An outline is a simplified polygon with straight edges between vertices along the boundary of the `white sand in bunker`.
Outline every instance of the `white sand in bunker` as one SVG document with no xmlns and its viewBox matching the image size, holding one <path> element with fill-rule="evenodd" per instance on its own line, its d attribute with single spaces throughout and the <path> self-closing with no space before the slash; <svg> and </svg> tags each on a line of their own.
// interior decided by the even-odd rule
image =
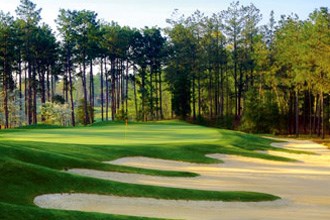
<svg viewBox="0 0 330 220">
<path fill-rule="evenodd" d="M 226 163 L 220 164 L 197 164 L 140 157 L 123 158 L 109 163 L 145 168 L 164 170 L 176 170 L 194 172 L 201 175 L 193 178 L 163 177 L 158 177 L 134 174 L 128 174 L 80 169 L 75 169 L 68 171 L 77 174 L 118 181 L 122 182 L 172 187 L 211 190 L 230 190 L 263 192 L 279 196 L 283 199 L 272 202 L 260 202 L 256 203 L 195 201 L 160 200 L 143 198 L 133 198 L 79 194 L 61 194 L 40 196 L 34 200 L 39 207 L 99 212 L 129 215 L 181 219 L 202 219 L 206 220 L 217 219 L 325 219 L 329 220 L 330 212 L 330 152 L 324 146 L 308 141 L 289 140 L 289 142 L 279 143 L 273 143 L 272 146 L 301 150 L 307 150 L 317 153 L 317 155 L 294 154 L 275 151 L 267 152 L 276 155 L 289 157 L 299 160 L 299 162 L 280 162 L 236 156 L 216 154 L 208 156 L 221 159 Z"/>
</svg>

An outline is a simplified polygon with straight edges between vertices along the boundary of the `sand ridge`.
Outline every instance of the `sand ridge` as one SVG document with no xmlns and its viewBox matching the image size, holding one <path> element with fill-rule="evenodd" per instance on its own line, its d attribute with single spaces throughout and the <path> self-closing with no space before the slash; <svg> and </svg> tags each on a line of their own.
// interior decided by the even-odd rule
<svg viewBox="0 0 330 220">
<path fill-rule="evenodd" d="M 35 202 L 39 207 L 87 211 L 93 211 L 107 213 L 153 217 L 158 217 L 178 219 L 203 219 L 207 220 L 218 219 L 243 219 L 270 219 L 329 219 L 330 213 L 330 152 L 323 146 L 309 141 L 289 140 L 289 142 L 273 143 L 274 147 L 283 147 L 291 149 L 308 150 L 313 151 L 317 155 L 295 154 L 274 151 L 266 152 L 274 155 L 285 156 L 301 161 L 296 163 L 271 161 L 230 155 L 213 154 L 208 156 L 226 161 L 225 163 L 217 164 L 198 164 L 139 157 L 122 158 L 109 163 L 152 169 L 188 171 L 200 174 L 200 176 L 191 178 L 174 177 L 161 177 L 133 174 L 118 173 L 81 169 L 74 169 L 68 171 L 72 173 L 123 182 L 171 187 L 210 190 L 226 190 L 255 191 L 273 194 L 282 197 L 282 200 L 271 202 L 245 203 L 239 202 L 182 201 L 148 199 L 150 198 L 136 198 L 79 194 L 66 194 L 44 195 L 36 198 Z"/>
</svg>

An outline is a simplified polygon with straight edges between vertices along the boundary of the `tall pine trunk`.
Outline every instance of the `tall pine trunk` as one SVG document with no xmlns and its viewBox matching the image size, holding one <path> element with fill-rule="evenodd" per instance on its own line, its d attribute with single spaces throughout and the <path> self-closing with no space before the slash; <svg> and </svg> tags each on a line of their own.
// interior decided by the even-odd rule
<svg viewBox="0 0 330 220">
<path fill-rule="evenodd" d="M 106 121 L 110 120 L 109 119 L 109 74 L 107 68 L 107 58 L 105 58 L 104 65 L 105 74 L 106 92 Z"/>
<path fill-rule="evenodd" d="M 69 77 L 70 94 L 70 99 L 71 115 L 71 124 L 74 128 L 76 124 L 75 119 L 75 109 L 73 95 L 73 83 L 72 76 L 71 65 L 72 67 L 71 62 L 71 55 L 70 50 L 67 56 L 68 71 Z"/>
<path fill-rule="evenodd" d="M 4 57 L 4 63 L 3 70 L 4 68 L 3 76 L 3 80 L 2 78 L 3 84 L 4 102 L 5 121 L 5 129 L 9 128 L 9 117 L 8 100 L 8 81 L 7 77 L 8 72 L 6 71 L 7 69 L 7 59 L 8 58 Z M 6 52 L 5 53 L 6 55 Z"/>
<path fill-rule="evenodd" d="M 159 80 L 158 75 L 158 67 L 156 67 L 154 81 L 155 79 L 155 116 L 156 120 L 159 120 L 160 119 L 159 108 L 159 83 L 158 78 Z"/>
<path fill-rule="evenodd" d="M 41 72 L 39 76 L 40 80 L 41 88 L 41 103 L 43 106 L 46 102 L 46 85 L 45 80 L 46 70 L 45 70 Z M 41 121 L 44 122 L 45 122 L 46 119 L 44 115 L 41 116 Z"/>
<path fill-rule="evenodd" d="M 103 83 L 104 85 L 103 76 L 103 57 L 101 57 L 100 64 L 100 71 L 101 69 L 100 78 L 100 91 L 101 107 L 101 120 L 104 121 L 104 95 L 103 86 L 104 88 Z"/>
<path fill-rule="evenodd" d="M 129 76 L 129 62 L 127 59 L 126 68 L 125 84 L 125 116 L 127 120 L 128 118 L 128 92 L 129 90 L 128 91 L 129 82 L 128 84 L 129 80 L 128 82 Z"/>
<path fill-rule="evenodd" d="M 325 137 L 325 125 L 324 114 L 325 116 L 324 109 L 324 95 L 322 90 L 321 89 L 320 98 L 320 108 L 321 114 L 320 112 L 321 120 L 321 138 L 324 139 Z"/>
<path fill-rule="evenodd" d="M 163 94 L 162 87 L 162 75 L 161 71 L 162 71 L 160 68 L 159 73 L 159 100 L 160 104 L 159 102 L 160 114 L 160 119 L 162 120 L 164 119 L 163 108 L 163 99 L 162 92 Z"/>
<path fill-rule="evenodd" d="M 141 116 L 143 121 L 146 121 L 145 110 L 146 100 L 146 96 L 145 81 L 146 81 L 145 77 L 146 71 L 146 67 L 144 66 L 142 67 L 141 68 L 141 75 L 142 81 L 141 85 L 142 101 L 142 111 Z"/>
<path fill-rule="evenodd" d="M 27 115 L 28 125 L 31 125 L 32 123 L 32 101 L 33 97 L 32 90 L 32 76 L 31 72 L 32 72 L 31 62 L 29 62 L 28 65 L 28 77 L 27 94 Z"/>
<path fill-rule="evenodd" d="M 87 85 L 86 80 L 86 63 L 84 58 L 82 65 L 83 65 L 82 80 L 83 87 L 84 99 L 84 111 L 85 121 L 84 123 L 85 125 L 90 124 L 89 118 L 88 103 Z M 85 57 L 85 56 L 86 55 L 82 56 Z"/>
<path fill-rule="evenodd" d="M 22 90 L 22 67 L 21 56 L 21 52 L 19 52 L 18 64 L 19 84 L 19 96 L 20 100 L 19 102 L 20 108 L 19 106 L 20 114 L 21 115 L 23 114 L 23 102 L 22 97 L 23 99 L 22 95 L 23 97 Z M 20 126 L 22 125 L 21 116 L 20 118 L 19 124 Z"/>
<path fill-rule="evenodd" d="M 220 117 L 223 118 L 224 116 L 224 74 L 222 65 L 221 64 L 220 71 L 220 88 L 221 92 L 220 97 Z"/>
<path fill-rule="evenodd" d="M 192 75 L 192 100 L 193 104 L 192 102 L 193 114 L 193 119 L 195 122 L 196 118 L 196 94 L 194 93 L 196 93 L 195 89 L 196 91 L 195 80 L 195 72 L 193 72 Z"/>
<path fill-rule="evenodd" d="M 199 70 L 197 82 L 199 84 L 197 85 L 198 89 L 197 87 L 198 91 L 198 117 L 202 116 L 201 115 L 201 102 L 202 104 L 201 95 L 201 77 L 200 68 Z"/>
<path fill-rule="evenodd" d="M 4 82 L 3 88 L 4 96 L 4 104 L 5 120 L 5 129 L 9 128 L 9 116 L 8 101 L 8 89 L 6 84 L 8 83 L 5 80 Z"/>
<path fill-rule="evenodd" d="M 94 121 L 94 84 L 93 67 L 93 61 L 91 58 L 90 63 L 90 95 L 89 93 L 90 97 L 89 96 L 90 103 L 90 123 L 93 123 Z"/>
<path fill-rule="evenodd" d="M 299 104 L 299 93 L 298 89 L 296 89 L 295 94 L 295 133 L 298 138 L 299 134 L 299 106 L 298 108 Z"/>
<path fill-rule="evenodd" d="M 47 86 L 46 84 L 47 90 L 47 101 L 50 102 L 51 100 L 51 96 L 50 81 L 50 71 L 51 67 L 49 67 L 47 71 L 46 81 L 47 83 L 46 82 Z"/>
<path fill-rule="evenodd" d="M 33 120 L 33 124 L 37 124 L 38 123 L 37 112 L 37 82 L 36 75 L 37 77 L 36 69 L 36 65 L 33 65 L 33 78 L 32 82 L 33 88 L 32 87 L 33 92 L 32 90 L 33 96 L 33 107 L 32 111 L 33 109 L 32 115 L 33 119 L 31 120 Z"/>
<path fill-rule="evenodd" d="M 138 117 L 138 113 L 139 115 L 138 110 L 137 96 L 136 81 L 136 77 L 134 74 L 133 78 L 134 76 L 133 81 L 134 96 L 135 109 L 136 117 L 137 119 Z"/>
<path fill-rule="evenodd" d="M 151 64 L 150 69 L 149 84 L 150 82 L 150 102 L 149 100 L 150 108 L 150 112 L 151 120 L 154 120 L 154 108 L 153 104 L 154 106 L 153 101 L 153 81 L 154 69 L 153 64 Z"/>
<path fill-rule="evenodd" d="M 115 61 L 113 58 L 111 61 L 111 119 L 114 120 L 115 120 L 116 108 L 116 97 L 115 92 L 116 88 L 115 75 L 115 70 L 116 64 L 115 66 Z"/>
<path fill-rule="evenodd" d="M 28 73 L 27 68 L 27 64 L 25 61 L 24 66 L 24 102 L 25 110 L 24 108 L 25 118 L 26 121 L 24 122 L 28 124 L 28 80 L 27 75 L 28 77 L 27 71 Z"/>
</svg>

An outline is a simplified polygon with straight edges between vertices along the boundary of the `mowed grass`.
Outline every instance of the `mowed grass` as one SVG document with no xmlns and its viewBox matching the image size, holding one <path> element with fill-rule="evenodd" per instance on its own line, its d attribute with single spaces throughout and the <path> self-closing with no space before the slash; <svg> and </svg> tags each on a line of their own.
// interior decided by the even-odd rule
<svg viewBox="0 0 330 220">
<path fill-rule="evenodd" d="M 173 121 L 167 123 L 163 122 L 155 123 L 130 123 L 126 126 L 124 122 L 97 123 L 90 127 L 67 128 L 63 129 L 30 129 L 27 136 L 26 129 L 18 129 L 11 133 L 6 133 L 3 137 L 9 140 L 22 141 L 36 141 L 52 143 L 67 143 L 91 145 L 103 145 L 144 144 L 174 143 L 191 142 L 209 142 L 218 140 L 221 135 L 217 130 L 204 127 L 195 128 L 197 127 L 186 124 Z"/>
<path fill-rule="evenodd" d="M 0 132 L 0 219 L 147 219 L 133 217 L 42 209 L 35 207 L 32 200 L 40 194 L 61 193 L 96 193 L 96 194 L 167 199 L 238 201 L 271 201 L 279 198 L 274 195 L 252 192 L 225 192 L 194 190 L 128 184 L 80 176 L 63 172 L 63 170 L 73 168 L 86 168 L 110 171 L 145 174 L 149 175 L 193 177 L 198 174 L 183 172 L 150 170 L 131 167 L 106 164 L 101 162 L 132 156 L 141 156 L 190 162 L 207 163 L 216 163 L 223 162 L 205 156 L 206 154 L 217 153 L 240 155 L 271 160 L 292 161 L 288 158 L 272 156 L 267 154 L 258 153 L 259 150 L 280 150 L 270 146 L 270 140 L 238 132 L 208 128 L 177 121 L 153 123 L 131 123 L 127 126 L 123 123 L 116 122 L 106 123 L 98 123 L 92 126 L 75 128 L 58 128 L 50 126 L 40 126 L 9 130 Z"/>
</svg>

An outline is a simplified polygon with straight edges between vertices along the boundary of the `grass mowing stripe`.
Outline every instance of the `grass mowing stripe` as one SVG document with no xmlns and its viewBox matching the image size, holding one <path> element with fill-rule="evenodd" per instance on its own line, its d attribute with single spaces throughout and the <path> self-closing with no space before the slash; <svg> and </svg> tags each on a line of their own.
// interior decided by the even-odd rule
<svg viewBox="0 0 330 220">
<path fill-rule="evenodd" d="M 82 168 L 166 176 L 193 176 L 197 174 L 182 172 L 150 170 L 102 163 L 102 161 L 109 161 L 123 157 L 138 156 L 198 163 L 217 163 L 221 161 L 204 156 L 213 153 L 231 154 L 265 159 L 269 160 L 292 161 L 290 158 L 280 157 L 255 152 L 259 150 L 271 150 L 288 151 L 269 146 L 272 141 L 260 137 L 233 131 L 212 129 L 176 121 L 174 122 L 148 123 L 131 123 L 129 128 L 127 137 L 129 141 L 123 143 L 123 123 L 102 123 L 93 126 L 74 128 L 53 128 L 49 129 L 43 126 L 39 126 L 35 129 L 29 128 L 0 131 L 0 202 L 9 204 L 11 210 L 15 209 L 14 205 L 21 205 L 23 215 L 14 219 L 26 219 L 24 216 L 40 213 L 47 219 L 60 219 L 61 215 L 66 216 L 67 211 L 59 211 L 43 210 L 31 207 L 34 197 L 42 194 L 75 192 L 137 197 L 144 197 L 164 199 L 242 201 L 271 201 L 279 198 L 268 194 L 252 192 L 226 192 L 180 189 L 152 186 L 147 186 L 95 179 L 61 172 L 64 168 Z M 103 219 L 97 214 L 90 214 L 90 218 L 84 217 L 78 219 Z M 8 213 L 3 206 L 0 206 L 0 213 Z M 51 135 L 52 139 L 46 139 Z M 129 219 L 127 216 L 121 219 Z M 289 153 L 296 153 L 294 150 Z"/>
<path fill-rule="evenodd" d="M 172 188 L 134 184 L 122 183 L 114 181 L 97 179 L 58 171 L 40 166 L 11 159 L 7 159 L 5 166 L 2 167 L 2 176 L 0 183 L 3 186 L 1 190 L 1 199 L 5 201 L 11 200 L 12 203 L 19 204 L 32 204 L 33 199 L 37 196 L 42 194 L 63 193 L 88 193 L 106 195 L 113 195 L 131 197 L 143 197 L 160 199 L 183 200 L 197 200 L 220 201 L 272 201 L 280 198 L 278 197 L 263 193 L 249 192 L 223 191 L 212 191 Z M 16 175 L 12 175 L 14 172 Z"/>
<path fill-rule="evenodd" d="M 148 169 L 139 168 L 119 165 L 107 164 L 101 163 L 98 161 L 90 159 L 81 158 L 67 153 L 63 154 L 57 151 L 55 152 L 50 150 L 42 150 L 42 148 L 37 148 L 24 146 L 23 143 L 19 144 L 19 145 L 11 143 L 4 144 L 0 143 L 0 149 L 3 156 L 6 155 L 13 158 L 23 161 L 41 165 L 52 168 L 61 170 L 66 169 L 75 168 L 80 167 L 78 168 L 96 169 L 104 171 L 110 171 L 128 173 L 136 173 L 155 176 L 180 177 L 195 177 L 199 174 L 189 172 L 173 171 L 163 171 Z M 40 146 L 40 143 L 35 142 L 35 146 Z"/>
</svg>

